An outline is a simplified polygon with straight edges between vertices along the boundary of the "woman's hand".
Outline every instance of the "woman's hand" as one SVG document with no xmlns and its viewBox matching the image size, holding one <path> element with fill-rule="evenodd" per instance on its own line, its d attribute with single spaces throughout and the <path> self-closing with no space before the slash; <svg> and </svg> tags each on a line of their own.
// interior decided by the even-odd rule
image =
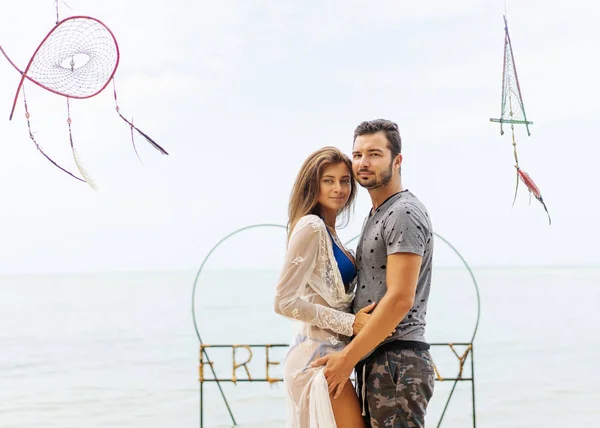
<svg viewBox="0 0 600 428">
<path fill-rule="evenodd" d="M 371 316 L 370 312 L 372 312 L 376 305 L 376 302 L 371 303 L 371 304 L 364 307 L 358 311 L 355 315 L 355 319 L 353 325 L 353 334 L 356 336 L 364 327 L 367 323 Z M 396 332 L 395 328 L 389 336 L 391 336 Z"/>
<path fill-rule="evenodd" d="M 370 314 L 375 307 L 376 306 L 376 302 L 371 303 L 371 304 L 364 307 L 358 311 L 355 315 L 355 319 L 353 325 L 353 335 L 357 335 L 367 323 L 371 315 Z"/>
</svg>

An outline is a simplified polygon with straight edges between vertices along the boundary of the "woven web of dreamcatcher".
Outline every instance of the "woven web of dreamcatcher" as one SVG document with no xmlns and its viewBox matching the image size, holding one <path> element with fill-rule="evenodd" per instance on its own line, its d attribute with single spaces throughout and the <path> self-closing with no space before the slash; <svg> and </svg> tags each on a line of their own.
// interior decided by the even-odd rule
<svg viewBox="0 0 600 428">
<path fill-rule="evenodd" d="M 34 55 L 25 73 L 28 79 L 53 92 L 73 98 L 90 98 L 103 90 L 113 76 L 118 65 L 119 55 L 117 43 L 112 33 L 100 22 L 90 17 L 77 17 L 72 19 L 65 20 L 52 31 L 42 43 Z"/>
<path fill-rule="evenodd" d="M 101 93 L 112 80 L 114 87 L 114 78 L 119 62 L 119 47 L 113 34 L 100 20 L 87 16 L 73 16 L 57 22 L 55 26 L 41 42 L 23 71 L 12 61 L 0 45 L 0 51 L 10 63 L 22 75 L 17 89 L 9 119 L 12 119 L 20 93 L 22 92 L 27 123 L 30 138 L 42 154 L 55 166 L 78 180 L 86 182 L 94 188 L 96 187 L 83 167 L 74 145 L 69 99 L 78 99 L 90 98 Z M 25 79 L 53 93 L 67 97 L 67 121 L 69 133 L 69 139 L 75 163 L 83 179 L 64 168 L 47 155 L 37 141 L 31 126 L 30 113 L 24 90 Z M 139 158 L 134 139 L 134 130 L 144 137 L 148 143 L 163 154 L 169 154 L 150 137 L 136 126 L 122 114 L 118 105 L 116 87 L 113 88 L 116 112 L 121 119 L 128 124 L 131 130 L 131 141 L 136 154 Z"/>
</svg>

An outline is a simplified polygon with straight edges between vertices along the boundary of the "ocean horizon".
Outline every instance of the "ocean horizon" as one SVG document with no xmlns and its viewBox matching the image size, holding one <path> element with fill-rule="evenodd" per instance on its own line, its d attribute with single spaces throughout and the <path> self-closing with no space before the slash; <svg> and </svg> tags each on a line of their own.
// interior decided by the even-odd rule
<svg viewBox="0 0 600 428">
<path fill-rule="evenodd" d="M 1 428 L 136 427 L 200 427 L 198 367 L 199 346 L 192 315 L 192 289 L 197 270 L 147 271 L 0 275 L 0 312 L 3 318 L 0 339 L 0 424 Z M 600 341 L 597 333 L 600 317 L 596 310 L 599 297 L 600 267 L 553 268 L 532 266 L 513 268 L 472 268 L 479 287 L 481 302 L 480 324 L 474 342 L 477 425 L 488 427 L 594 427 L 600 414 L 596 403 L 600 397 L 597 370 Z M 293 324 L 272 311 L 272 297 L 278 274 L 278 269 L 232 269 L 208 269 L 200 275 L 195 300 L 197 327 L 205 344 L 290 343 Z M 464 267 L 435 267 L 428 318 L 427 340 L 431 342 L 470 342 L 477 315 L 475 289 Z M 284 384 L 242 382 L 221 384 L 239 427 L 280 427 L 284 425 Z M 459 382 L 441 427 L 471 427 L 470 382 Z M 215 384 L 205 383 L 204 427 L 230 427 L 232 422 Z M 437 381 L 426 424 L 435 427 L 452 383 Z M 456 359 L 448 349 L 431 350 L 443 377 L 452 377 L 458 368 Z M 217 373 L 230 377 L 232 371 L 231 350 L 209 350 Z M 257 349 L 248 368 L 255 379 L 264 375 L 264 354 Z M 273 350 L 270 360 L 282 362 L 285 348 Z M 279 378 L 281 365 L 272 365 L 270 375 Z M 247 377 L 242 367 L 236 371 L 239 378 Z M 244 350 L 239 350 L 239 360 L 245 360 Z"/>
</svg>

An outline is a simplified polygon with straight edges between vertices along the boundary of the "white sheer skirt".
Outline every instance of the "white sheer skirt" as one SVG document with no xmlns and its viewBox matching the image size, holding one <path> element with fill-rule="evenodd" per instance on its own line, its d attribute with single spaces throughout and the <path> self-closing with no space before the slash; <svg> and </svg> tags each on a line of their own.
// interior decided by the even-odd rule
<svg viewBox="0 0 600 428">
<path fill-rule="evenodd" d="M 303 330 L 297 335 L 286 356 L 284 364 L 284 383 L 286 387 L 286 428 L 336 428 L 335 421 L 328 390 L 328 386 L 323 372 L 325 367 L 311 368 L 310 363 L 314 360 L 330 353 L 340 351 L 346 344 L 344 340 L 336 335 L 310 326 L 305 326 Z"/>
</svg>

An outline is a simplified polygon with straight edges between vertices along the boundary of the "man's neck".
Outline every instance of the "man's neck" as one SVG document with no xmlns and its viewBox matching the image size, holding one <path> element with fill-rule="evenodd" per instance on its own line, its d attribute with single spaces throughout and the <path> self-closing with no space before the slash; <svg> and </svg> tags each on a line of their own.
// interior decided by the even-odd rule
<svg viewBox="0 0 600 428">
<path fill-rule="evenodd" d="M 400 180 L 389 183 L 384 187 L 374 189 L 370 189 L 369 192 L 371 198 L 374 211 L 384 202 L 391 196 L 404 190 Z"/>
</svg>

